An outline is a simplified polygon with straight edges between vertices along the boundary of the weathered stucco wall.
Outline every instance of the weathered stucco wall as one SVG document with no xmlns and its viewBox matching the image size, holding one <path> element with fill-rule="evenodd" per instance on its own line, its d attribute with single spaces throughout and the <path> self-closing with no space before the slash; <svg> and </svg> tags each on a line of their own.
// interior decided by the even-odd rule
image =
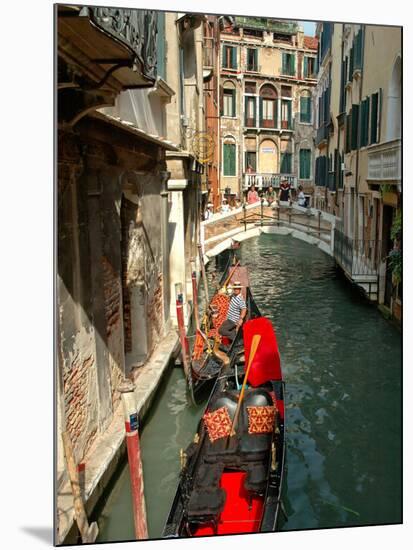
<svg viewBox="0 0 413 550">
<path fill-rule="evenodd" d="M 61 134 L 59 140 L 58 273 L 59 279 L 58 312 L 59 352 L 61 372 L 62 404 L 62 428 L 66 427 L 71 436 L 77 461 L 81 461 L 97 435 L 109 425 L 120 396 L 116 388 L 130 366 L 126 361 L 128 349 L 145 336 L 147 344 L 141 359 L 145 359 L 153 349 L 164 329 L 162 274 L 161 203 L 161 172 L 165 167 L 162 150 L 155 145 L 145 143 L 101 121 L 88 118 L 80 123 L 76 134 Z M 136 322 L 141 310 L 131 310 L 132 298 L 136 298 L 136 288 L 145 301 L 145 314 Z M 135 201 L 133 212 L 128 216 L 121 216 L 122 205 L 126 200 L 125 193 Z"/>
</svg>

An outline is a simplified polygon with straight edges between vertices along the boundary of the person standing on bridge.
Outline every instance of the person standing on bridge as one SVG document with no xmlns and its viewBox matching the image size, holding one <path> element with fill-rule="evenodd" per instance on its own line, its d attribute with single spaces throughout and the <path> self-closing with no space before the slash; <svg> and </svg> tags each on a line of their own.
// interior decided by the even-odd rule
<svg viewBox="0 0 413 550">
<path fill-rule="evenodd" d="M 266 194 L 265 196 L 269 207 L 270 206 L 274 203 L 274 202 L 276 198 L 276 194 L 272 186 L 270 185 L 266 192 Z"/>
<path fill-rule="evenodd" d="M 280 187 L 279 202 L 280 206 L 289 206 L 290 202 L 290 194 L 291 186 L 287 179 L 283 177 Z"/>
<path fill-rule="evenodd" d="M 247 195 L 247 200 L 248 204 L 252 204 L 254 203 L 259 202 L 259 196 L 256 190 L 254 185 L 252 185 Z"/>
<path fill-rule="evenodd" d="M 231 298 L 226 320 L 223 322 L 218 331 L 220 335 L 228 338 L 232 341 L 235 337 L 238 330 L 242 325 L 247 311 L 246 303 L 241 293 L 242 286 L 239 281 L 235 281 L 232 286 L 233 294 Z"/>
</svg>

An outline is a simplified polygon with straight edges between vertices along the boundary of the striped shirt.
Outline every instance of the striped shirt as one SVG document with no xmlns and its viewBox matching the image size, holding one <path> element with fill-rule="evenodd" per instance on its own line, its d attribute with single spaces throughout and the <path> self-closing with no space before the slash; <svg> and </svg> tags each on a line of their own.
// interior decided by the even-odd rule
<svg viewBox="0 0 413 550">
<path fill-rule="evenodd" d="M 230 304 L 227 316 L 227 318 L 235 323 L 239 322 L 241 310 L 246 308 L 246 304 L 244 299 L 242 295 L 238 294 L 239 295 L 233 295 L 231 298 Z"/>
</svg>

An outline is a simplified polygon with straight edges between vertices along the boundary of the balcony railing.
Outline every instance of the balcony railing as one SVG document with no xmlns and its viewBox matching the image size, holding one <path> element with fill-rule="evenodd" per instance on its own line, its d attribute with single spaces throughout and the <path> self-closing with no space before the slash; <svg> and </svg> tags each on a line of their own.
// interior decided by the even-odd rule
<svg viewBox="0 0 413 550">
<path fill-rule="evenodd" d="M 374 240 L 358 240 L 352 239 L 345 235 L 339 230 L 335 228 L 334 235 L 334 255 L 335 259 L 338 263 L 351 278 L 358 279 L 365 277 L 377 276 L 379 266 L 381 259 L 381 242 Z"/>
<path fill-rule="evenodd" d="M 293 175 L 289 174 L 269 173 L 248 173 L 244 175 L 244 190 L 247 190 L 250 186 L 254 185 L 258 190 L 269 188 L 267 187 L 271 186 L 275 188 L 279 188 L 281 183 L 281 179 L 286 179 L 290 184 L 292 188 L 297 189 L 297 177 Z"/>
<path fill-rule="evenodd" d="M 270 18 L 257 17 L 239 16 L 235 16 L 235 24 L 239 27 L 255 29 L 259 29 L 281 33 L 290 34 L 295 34 L 298 28 L 298 24 L 293 22 L 289 23 L 284 22 Z"/>
<path fill-rule="evenodd" d="M 157 53 L 156 44 L 158 15 L 155 11 L 132 9 L 122 9 L 103 7 L 84 7 L 78 15 L 83 16 L 88 15 L 98 27 L 102 28 L 109 34 L 130 48 L 135 54 L 137 59 L 142 65 L 143 73 L 150 78 L 156 78 L 157 74 Z"/>
<path fill-rule="evenodd" d="M 368 179 L 376 181 L 391 182 L 397 183 L 400 181 L 401 173 L 401 143 L 399 139 L 387 143 L 375 145 L 376 146 L 370 148 L 368 154 Z"/>
</svg>

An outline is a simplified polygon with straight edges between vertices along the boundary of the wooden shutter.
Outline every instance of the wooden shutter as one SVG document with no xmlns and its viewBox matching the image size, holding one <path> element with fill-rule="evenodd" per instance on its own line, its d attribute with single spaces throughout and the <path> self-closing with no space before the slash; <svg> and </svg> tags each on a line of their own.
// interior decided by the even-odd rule
<svg viewBox="0 0 413 550">
<path fill-rule="evenodd" d="M 296 72 L 295 67 L 295 55 L 293 54 L 291 54 L 290 59 L 291 60 L 290 64 L 291 72 L 290 70 L 290 75 L 295 75 Z"/>
<path fill-rule="evenodd" d="M 306 123 L 310 123 L 311 121 L 311 98 L 309 97 L 301 97 L 300 100 L 300 121 Z"/>
<path fill-rule="evenodd" d="M 224 102 L 223 85 L 220 85 L 219 88 L 219 99 L 220 111 L 220 115 L 223 116 L 224 108 Z"/>
<path fill-rule="evenodd" d="M 305 55 L 304 57 L 304 61 L 303 76 L 304 78 L 308 78 L 308 59 Z"/>
<path fill-rule="evenodd" d="M 358 147 L 358 137 L 359 115 L 359 105 L 357 104 L 353 104 L 352 107 L 352 114 L 351 137 L 351 150 L 356 150 Z"/>
<path fill-rule="evenodd" d="M 368 97 L 362 101 L 361 114 L 361 136 L 360 145 L 365 147 L 368 143 L 369 131 L 369 106 L 370 102 Z"/>
<path fill-rule="evenodd" d="M 236 145 L 234 144 L 230 144 L 230 175 L 235 176 L 236 174 Z"/>
<path fill-rule="evenodd" d="M 232 111 L 231 116 L 235 117 L 236 115 L 236 89 L 232 90 Z"/>
<path fill-rule="evenodd" d="M 237 48 L 235 47 L 231 47 L 231 68 L 236 69 L 237 67 Z"/>
<path fill-rule="evenodd" d="M 376 93 L 371 95 L 371 114 L 370 137 L 370 144 L 377 143 L 377 139 L 378 113 L 378 93 Z"/>
<path fill-rule="evenodd" d="M 222 49 L 222 66 L 223 68 L 227 68 L 227 50 L 228 46 L 224 45 Z"/>
<path fill-rule="evenodd" d="M 381 136 L 381 116 L 382 110 L 383 92 L 382 88 L 380 88 L 378 94 L 379 98 L 378 99 L 378 103 L 377 124 L 377 142 L 380 142 Z"/>
<path fill-rule="evenodd" d="M 262 127 L 263 127 L 263 99 L 261 96 L 259 99 L 259 126 Z"/>
<path fill-rule="evenodd" d="M 287 55 L 286 53 L 282 53 L 282 74 L 286 75 L 286 55 Z"/>
<path fill-rule="evenodd" d="M 310 165 L 311 151 L 307 149 L 302 149 L 300 150 L 299 161 L 299 169 L 300 179 L 309 179 L 310 177 Z"/>
<path fill-rule="evenodd" d="M 224 149 L 224 172 L 224 176 L 229 175 L 230 171 L 230 165 L 229 167 L 230 159 L 230 144 L 224 143 L 223 147 Z"/>
</svg>

